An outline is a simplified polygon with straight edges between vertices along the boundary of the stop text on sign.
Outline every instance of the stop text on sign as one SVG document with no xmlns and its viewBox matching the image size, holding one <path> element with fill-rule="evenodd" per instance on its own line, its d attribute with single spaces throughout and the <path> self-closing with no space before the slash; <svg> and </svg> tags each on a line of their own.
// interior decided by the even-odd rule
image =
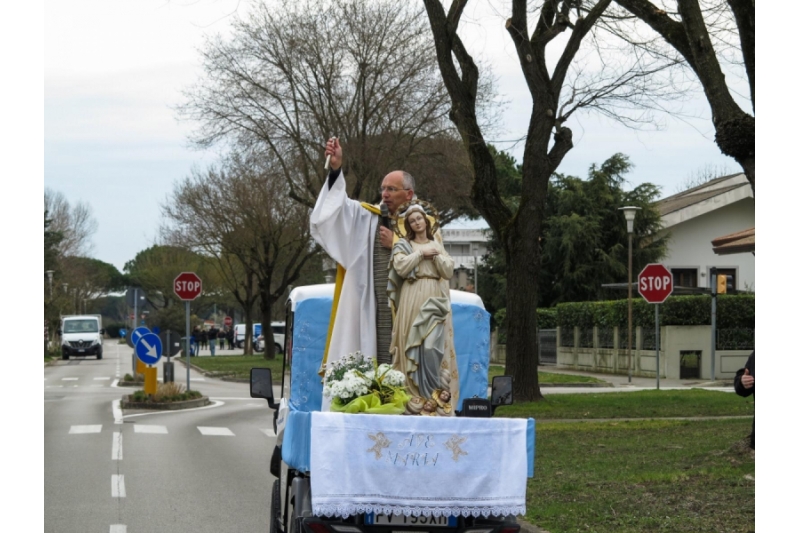
<svg viewBox="0 0 800 533">
<path fill-rule="evenodd" d="M 200 291 L 201 287 L 201 281 L 193 281 L 175 280 L 174 291 L 177 293 L 194 293 Z"/>
<path fill-rule="evenodd" d="M 672 284 L 672 276 L 648 276 L 644 277 L 639 277 L 640 289 L 645 291 L 650 290 L 660 291 L 663 290 L 669 290 Z"/>
</svg>

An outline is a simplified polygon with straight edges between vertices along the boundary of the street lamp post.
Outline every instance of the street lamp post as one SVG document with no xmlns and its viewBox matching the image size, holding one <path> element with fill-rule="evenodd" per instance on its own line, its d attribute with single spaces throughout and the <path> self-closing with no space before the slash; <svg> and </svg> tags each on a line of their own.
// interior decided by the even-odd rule
<svg viewBox="0 0 800 533">
<path fill-rule="evenodd" d="M 628 382 L 630 383 L 632 379 L 632 287 L 632 240 L 634 229 L 634 221 L 636 212 L 642 208 L 633 206 L 626 206 L 618 209 L 623 211 L 626 221 L 628 237 L 628 334 L 627 343 L 628 365 Z"/>
<path fill-rule="evenodd" d="M 48 270 L 45 272 L 48 278 L 49 284 L 49 295 L 51 301 L 53 297 L 53 279 L 54 271 L 52 270 Z"/>
</svg>

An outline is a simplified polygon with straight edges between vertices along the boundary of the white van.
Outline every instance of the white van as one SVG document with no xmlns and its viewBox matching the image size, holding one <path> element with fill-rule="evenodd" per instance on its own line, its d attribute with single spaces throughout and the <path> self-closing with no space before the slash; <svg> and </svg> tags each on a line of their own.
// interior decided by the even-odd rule
<svg viewBox="0 0 800 533">
<path fill-rule="evenodd" d="M 102 359 L 103 349 L 102 345 L 104 332 L 102 328 L 102 320 L 100 315 L 68 315 L 62 317 L 60 328 L 58 332 L 61 336 L 61 345 L 62 359 L 67 360 L 73 355 L 81 356 L 96 355 L 97 359 Z"/>
<path fill-rule="evenodd" d="M 285 344 L 285 335 L 286 327 L 285 322 L 271 322 L 271 326 L 273 333 L 276 353 L 283 353 Z M 259 353 L 265 350 L 263 334 L 258 334 L 255 350 Z"/>
<path fill-rule="evenodd" d="M 244 323 L 240 324 L 236 324 L 234 327 L 234 343 L 237 348 L 244 348 L 245 332 L 246 325 Z M 261 323 L 253 323 L 253 335 L 254 347 L 257 338 L 261 333 Z"/>
</svg>

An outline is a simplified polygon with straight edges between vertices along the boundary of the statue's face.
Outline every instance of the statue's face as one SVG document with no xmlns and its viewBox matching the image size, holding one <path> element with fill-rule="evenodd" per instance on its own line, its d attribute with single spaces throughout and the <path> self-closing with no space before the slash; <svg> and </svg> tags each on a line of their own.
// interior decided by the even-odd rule
<svg viewBox="0 0 800 533">
<path fill-rule="evenodd" d="M 451 393 L 447 390 L 443 390 L 440 394 L 439 397 L 442 401 L 446 403 L 450 401 L 451 397 Z"/>
<path fill-rule="evenodd" d="M 426 228 L 426 219 L 424 215 L 418 211 L 413 211 L 408 217 L 409 224 L 415 234 L 424 233 Z"/>
</svg>

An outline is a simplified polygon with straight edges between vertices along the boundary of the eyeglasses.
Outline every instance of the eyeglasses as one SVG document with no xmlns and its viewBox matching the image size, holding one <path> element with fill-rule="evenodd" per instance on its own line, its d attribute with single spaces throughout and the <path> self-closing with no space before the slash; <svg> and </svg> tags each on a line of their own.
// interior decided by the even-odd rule
<svg viewBox="0 0 800 533">
<path fill-rule="evenodd" d="M 381 193 L 386 192 L 394 193 L 399 191 L 402 190 L 409 190 L 411 189 L 403 188 L 398 188 L 391 186 L 386 187 L 381 185 L 380 190 Z"/>
</svg>

